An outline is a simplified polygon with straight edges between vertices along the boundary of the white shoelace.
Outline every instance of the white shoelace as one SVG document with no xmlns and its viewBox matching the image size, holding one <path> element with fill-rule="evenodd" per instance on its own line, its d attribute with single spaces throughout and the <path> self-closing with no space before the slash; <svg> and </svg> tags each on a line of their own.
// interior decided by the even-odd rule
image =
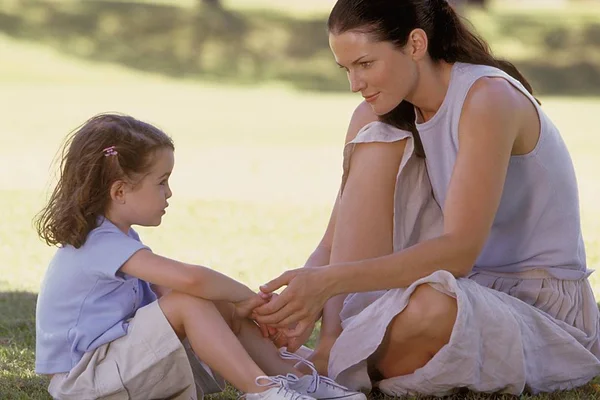
<svg viewBox="0 0 600 400">
<path fill-rule="evenodd" d="M 303 395 L 289 388 L 289 384 L 285 376 L 279 375 L 274 377 L 264 376 L 260 376 L 255 379 L 256 385 L 262 387 L 278 387 L 277 394 L 282 394 L 284 398 L 288 398 L 288 396 L 290 400 L 295 400 L 299 399 L 303 397 Z M 243 396 L 239 396 L 243 398 L 246 396 L 242 395 Z"/>
<path fill-rule="evenodd" d="M 311 369 L 313 378 L 311 385 L 308 391 L 310 393 L 316 392 L 320 384 L 322 383 L 344 391 L 348 391 L 349 389 L 337 383 L 332 379 L 325 376 L 320 376 L 313 363 L 307 360 L 302 357 L 282 349 L 281 348 L 280 353 L 281 358 L 289 360 L 293 360 L 298 361 L 306 365 Z M 296 381 L 300 379 L 292 374 L 288 374 L 287 377 L 288 380 Z"/>
</svg>

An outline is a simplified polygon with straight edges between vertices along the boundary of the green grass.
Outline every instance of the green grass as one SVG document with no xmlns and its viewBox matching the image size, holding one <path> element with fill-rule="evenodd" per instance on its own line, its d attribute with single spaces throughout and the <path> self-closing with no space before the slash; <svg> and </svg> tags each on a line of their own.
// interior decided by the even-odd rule
<svg viewBox="0 0 600 400">
<path fill-rule="evenodd" d="M 41 278 L 53 251 L 38 240 L 31 226 L 31 218 L 43 205 L 51 179 L 51 162 L 64 135 L 93 114 L 105 111 L 121 111 L 157 124 L 174 137 L 176 144 L 176 164 L 172 182 L 174 195 L 162 226 L 152 229 L 140 229 L 141 237 L 155 252 L 190 262 L 205 264 L 239 279 L 254 288 L 286 269 L 302 265 L 324 231 L 341 173 L 341 148 L 347 121 L 359 98 L 343 93 L 296 92 L 276 82 L 240 87 L 173 79 L 153 71 L 143 71 L 112 62 L 100 63 L 33 40 L 27 41 L 0 33 L 0 47 L 4 56 L 0 65 L 0 81 L 2 85 L 0 130 L 0 260 L 0 389 L 0 399 L 48 399 L 45 380 L 33 374 L 35 301 Z M 580 185 L 583 226 L 590 268 L 600 268 L 600 213 L 596 204 L 600 194 L 596 159 L 600 146 L 597 125 L 600 98 L 542 97 L 544 108 L 560 128 L 573 156 Z M 527 399 L 583 399 L 600 398 L 595 383 L 579 390 L 551 395 L 520 398 Z M 503 398 L 474 394 L 462 394 L 454 398 L 478 399 Z M 596 296 L 600 299 L 600 278 L 594 274 L 591 279 Z M 319 11 L 320 0 L 305 3 L 307 12 Z M 272 0 L 252 0 L 257 8 L 274 4 Z M 237 394 L 230 390 L 214 398 L 234 399 Z M 241 7 L 242 0 L 231 0 L 231 4 Z M 495 25 L 482 24 L 491 31 Z M 492 12 L 505 13 L 500 7 Z"/>
</svg>

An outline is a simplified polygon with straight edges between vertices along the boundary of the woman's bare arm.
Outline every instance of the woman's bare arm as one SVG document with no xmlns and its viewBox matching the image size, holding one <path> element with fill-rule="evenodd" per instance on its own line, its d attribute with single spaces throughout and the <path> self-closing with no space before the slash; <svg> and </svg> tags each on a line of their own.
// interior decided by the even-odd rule
<svg viewBox="0 0 600 400">
<path fill-rule="evenodd" d="M 287 324 L 298 322 L 297 332 L 320 310 L 328 299 L 340 294 L 407 287 L 419 279 L 439 270 L 446 270 L 458 277 L 466 276 L 470 272 L 488 237 L 500 201 L 512 150 L 516 139 L 530 111 L 530 107 L 523 107 L 523 96 L 506 81 L 483 79 L 476 83 L 467 97 L 460 122 L 459 135 L 459 149 L 444 208 L 444 230 L 442 235 L 391 255 L 359 261 L 338 263 L 326 267 L 288 271 L 260 289 L 268 293 L 282 286 L 288 286 L 276 300 L 261 307 L 261 322 L 271 324 Z M 393 157 L 390 148 L 386 148 L 381 157 Z"/>
</svg>

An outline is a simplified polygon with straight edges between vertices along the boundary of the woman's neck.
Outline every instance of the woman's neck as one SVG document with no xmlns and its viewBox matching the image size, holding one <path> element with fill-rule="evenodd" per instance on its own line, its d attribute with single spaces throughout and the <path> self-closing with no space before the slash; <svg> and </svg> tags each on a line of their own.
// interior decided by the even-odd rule
<svg viewBox="0 0 600 400">
<path fill-rule="evenodd" d="M 418 119 L 421 123 L 426 122 L 434 116 L 440 108 L 446 96 L 450 82 L 453 64 L 442 62 L 436 64 L 432 62 L 425 62 L 420 65 L 419 74 L 417 85 L 414 91 L 406 100 L 413 104 L 418 112 Z"/>
</svg>

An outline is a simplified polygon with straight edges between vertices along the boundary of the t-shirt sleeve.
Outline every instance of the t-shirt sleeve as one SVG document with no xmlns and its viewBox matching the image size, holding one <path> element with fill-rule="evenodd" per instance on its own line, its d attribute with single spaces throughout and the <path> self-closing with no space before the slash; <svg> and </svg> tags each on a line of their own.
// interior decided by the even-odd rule
<svg viewBox="0 0 600 400">
<path fill-rule="evenodd" d="M 86 249 L 89 262 L 85 265 L 91 273 L 108 278 L 115 278 L 117 272 L 122 265 L 138 251 L 144 249 L 150 249 L 139 240 L 139 236 L 132 237 L 125 234 L 111 224 L 105 223 L 91 232 L 85 244 Z"/>
</svg>

